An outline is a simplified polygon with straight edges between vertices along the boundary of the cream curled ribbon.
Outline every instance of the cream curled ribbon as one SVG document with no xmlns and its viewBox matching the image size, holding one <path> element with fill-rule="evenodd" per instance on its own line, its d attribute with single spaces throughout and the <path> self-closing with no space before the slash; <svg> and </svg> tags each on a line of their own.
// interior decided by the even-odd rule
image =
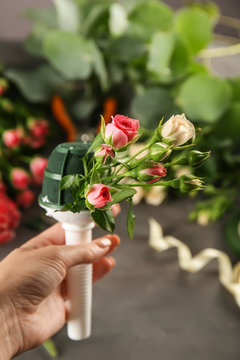
<svg viewBox="0 0 240 360">
<path fill-rule="evenodd" d="M 158 252 L 162 252 L 168 249 L 172 248 L 176 248 L 178 252 L 178 257 L 180 268 L 191 273 L 195 273 L 199 271 L 213 259 L 217 259 L 219 268 L 219 280 L 222 285 L 233 295 L 238 306 L 240 307 L 240 261 L 233 267 L 230 259 L 227 254 L 222 251 L 212 248 L 208 248 L 203 250 L 193 257 L 191 251 L 188 246 L 181 241 L 171 236 L 163 236 L 162 226 L 155 220 L 151 218 L 149 221 L 150 225 L 149 245 Z"/>
</svg>

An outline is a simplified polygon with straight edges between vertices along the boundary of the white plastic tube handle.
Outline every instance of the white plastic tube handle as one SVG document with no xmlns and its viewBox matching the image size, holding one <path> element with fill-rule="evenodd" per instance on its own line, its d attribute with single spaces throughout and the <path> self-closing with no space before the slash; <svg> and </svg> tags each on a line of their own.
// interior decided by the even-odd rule
<svg viewBox="0 0 240 360">
<path fill-rule="evenodd" d="M 88 338 L 91 334 L 91 324 L 92 302 L 92 264 L 88 264 L 86 265 L 81 265 L 75 266 L 68 270 L 67 277 L 67 295 L 69 303 L 69 317 L 67 327 L 68 337 L 71 339 L 76 341 Z M 82 226 L 79 224 L 75 225 L 67 223 L 63 223 L 62 226 L 65 231 L 65 241 L 67 245 L 73 245 L 92 242 L 92 231 L 93 225 L 92 223 Z"/>
</svg>

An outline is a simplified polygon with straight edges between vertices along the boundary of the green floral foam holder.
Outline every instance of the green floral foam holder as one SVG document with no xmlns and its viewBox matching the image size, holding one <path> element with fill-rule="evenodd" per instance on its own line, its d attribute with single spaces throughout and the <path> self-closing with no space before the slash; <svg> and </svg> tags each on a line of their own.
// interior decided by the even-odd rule
<svg viewBox="0 0 240 360">
<path fill-rule="evenodd" d="M 64 190 L 60 190 L 60 183 L 62 178 L 67 175 L 72 174 L 84 174 L 84 171 L 82 159 L 87 152 L 91 144 L 84 142 L 70 142 L 68 143 L 63 143 L 57 146 L 52 152 L 49 158 L 47 168 L 45 169 L 43 185 L 42 188 L 42 192 L 39 197 L 39 201 L 40 205 L 54 209 L 61 210 L 66 203 L 71 203 L 73 199 L 70 189 Z"/>
</svg>

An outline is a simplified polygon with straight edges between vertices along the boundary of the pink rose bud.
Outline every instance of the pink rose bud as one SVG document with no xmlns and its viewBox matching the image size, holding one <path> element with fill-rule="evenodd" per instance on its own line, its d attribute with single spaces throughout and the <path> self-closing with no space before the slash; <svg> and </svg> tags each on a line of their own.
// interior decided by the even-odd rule
<svg viewBox="0 0 240 360">
<path fill-rule="evenodd" d="M 122 115 L 117 115 L 114 117 L 112 117 L 112 123 L 108 124 L 106 127 L 105 132 L 105 136 L 107 140 L 111 135 L 112 137 L 112 143 L 115 148 L 118 149 L 126 145 L 136 137 L 138 133 L 139 125 L 139 121 L 135 119 L 132 119 Z"/>
<path fill-rule="evenodd" d="M 30 182 L 30 177 L 28 173 L 24 169 L 20 168 L 14 168 L 11 172 L 11 176 L 10 174 L 12 184 L 16 189 L 23 190 L 27 188 Z"/>
<path fill-rule="evenodd" d="M 45 158 L 41 157 L 37 157 L 33 159 L 30 164 L 30 170 L 33 176 L 33 179 L 34 181 L 37 185 L 41 185 L 43 181 L 44 177 L 44 171 L 47 166 L 48 160 Z"/>
<path fill-rule="evenodd" d="M 16 199 L 17 203 L 20 207 L 27 208 L 31 207 L 35 199 L 35 195 L 33 191 L 27 189 L 17 195 Z"/>
<path fill-rule="evenodd" d="M 9 148 L 14 148 L 20 145 L 22 140 L 23 134 L 21 129 L 8 129 L 10 130 L 6 130 L 3 134 L 3 141 L 5 145 Z"/>
<path fill-rule="evenodd" d="M 147 163 L 148 167 L 141 169 L 138 174 L 138 179 L 142 181 L 145 181 L 149 183 L 153 183 L 159 181 L 161 178 L 166 176 L 167 172 L 166 168 L 162 165 L 162 164 L 150 161 Z"/>
<path fill-rule="evenodd" d="M 102 157 L 102 162 L 104 165 L 106 161 L 108 156 L 111 156 L 109 157 L 114 158 L 115 154 L 114 153 L 113 147 L 109 145 L 103 144 L 99 146 L 101 146 L 101 150 L 100 148 L 95 154 L 96 157 Z"/>
<path fill-rule="evenodd" d="M 100 208 L 104 206 L 111 201 L 112 201 L 111 195 L 109 189 L 111 189 L 107 186 L 103 184 L 96 184 L 92 185 L 87 194 L 86 197 L 89 203 L 95 207 L 96 208 Z"/>
<path fill-rule="evenodd" d="M 28 128 L 30 129 L 31 135 L 35 138 L 44 138 L 48 135 L 49 131 L 49 129 L 48 122 L 44 119 L 30 119 L 30 120 L 28 124 Z"/>
</svg>

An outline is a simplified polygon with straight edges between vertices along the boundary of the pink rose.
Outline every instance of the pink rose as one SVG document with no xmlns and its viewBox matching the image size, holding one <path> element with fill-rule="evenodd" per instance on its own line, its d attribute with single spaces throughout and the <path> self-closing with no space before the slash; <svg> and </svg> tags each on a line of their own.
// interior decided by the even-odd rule
<svg viewBox="0 0 240 360">
<path fill-rule="evenodd" d="M 159 181 L 161 178 L 166 176 L 167 172 L 166 168 L 161 164 L 154 162 L 151 161 L 147 163 L 149 166 L 139 171 L 138 178 L 140 180 L 145 181 L 149 183 L 153 183 Z"/>
<path fill-rule="evenodd" d="M 47 166 L 48 161 L 46 158 L 40 157 L 35 157 L 31 162 L 30 166 L 30 170 L 33 176 L 33 181 L 34 179 L 35 184 L 40 185 L 42 184 L 44 177 L 44 171 Z"/>
<path fill-rule="evenodd" d="M 30 207 L 33 203 L 35 199 L 35 195 L 33 191 L 27 189 L 17 195 L 16 199 L 17 203 L 20 207 L 26 208 Z"/>
<path fill-rule="evenodd" d="M 23 136 L 22 131 L 21 129 L 8 129 L 10 130 L 6 130 L 3 134 L 3 141 L 5 145 L 9 148 L 14 148 L 20 145 L 21 144 L 22 136 Z"/>
<path fill-rule="evenodd" d="M 126 134 L 128 138 L 128 141 L 132 141 L 136 136 L 140 125 L 139 126 L 139 121 L 135 119 L 129 118 L 125 116 L 121 115 L 114 115 L 116 116 L 112 117 L 112 124 L 115 125 L 115 126 Z"/>
<path fill-rule="evenodd" d="M 112 136 L 112 143 L 115 148 L 118 149 L 128 144 L 128 139 L 127 135 L 124 132 L 120 130 L 111 123 L 106 126 L 105 133 L 105 137 L 108 138 L 111 136 Z"/>
<path fill-rule="evenodd" d="M 113 146 L 117 149 L 118 149 L 126 145 L 135 138 L 138 132 L 137 132 L 139 128 L 139 122 L 138 120 L 132 119 L 122 115 L 117 115 L 114 117 L 112 117 L 112 123 L 111 123 L 106 126 L 105 133 L 105 137 L 108 138 L 112 135 L 112 140 Z"/>
<path fill-rule="evenodd" d="M 112 146 L 104 144 L 100 145 L 101 147 L 101 149 L 96 152 L 95 155 L 96 156 L 98 156 L 103 157 L 102 161 L 103 165 L 105 163 L 108 156 L 111 156 L 109 157 L 114 158 L 114 151 Z"/>
<path fill-rule="evenodd" d="M 11 178 L 12 184 L 16 189 L 23 190 L 27 188 L 30 182 L 30 177 L 29 175 L 24 169 L 20 168 L 14 168 L 11 172 Z"/>
<path fill-rule="evenodd" d="M 92 185 L 86 196 L 88 202 L 96 208 L 100 208 L 104 206 L 109 202 L 112 201 L 111 195 L 109 189 L 111 189 L 107 186 L 103 184 L 96 184 Z"/>
</svg>

